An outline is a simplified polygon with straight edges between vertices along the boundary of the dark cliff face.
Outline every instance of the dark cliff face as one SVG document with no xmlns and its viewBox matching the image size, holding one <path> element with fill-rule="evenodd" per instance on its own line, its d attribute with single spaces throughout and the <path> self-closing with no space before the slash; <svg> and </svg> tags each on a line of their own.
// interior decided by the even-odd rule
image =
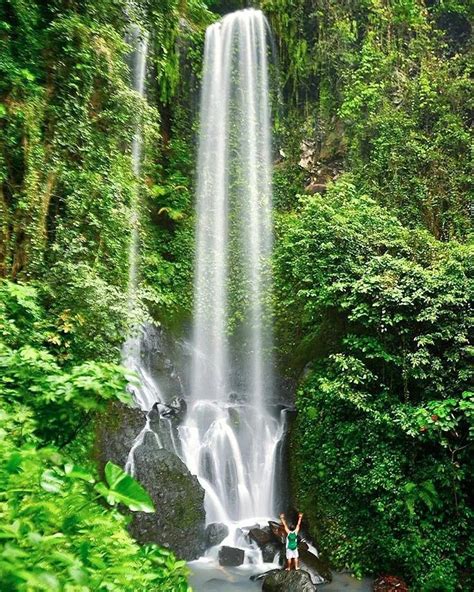
<svg viewBox="0 0 474 592">
<path fill-rule="evenodd" d="M 205 547 L 204 536 L 205 523 L 204 492 L 196 477 L 192 475 L 177 455 L 158 446 L 157 439 L 152 431 L 147 431 L 142 442 L 135 450 L 134 458 L 135 464 L 134 477 L 148 490 L 157 511 L 151 514 L 134 512 L 128 530 L 139 543 L 156 543 L 170 549 L 178 556 L 187 560 L 195 559 L 202 555 Z M 97 428 L 96 455 L 100 472 L 109 460 L 123 467 L 134 441 L 145 425 L 147 415 L 141 410 L 128 408 L 122 405 L 113 404 L 101 419 Z"/>
</svg>

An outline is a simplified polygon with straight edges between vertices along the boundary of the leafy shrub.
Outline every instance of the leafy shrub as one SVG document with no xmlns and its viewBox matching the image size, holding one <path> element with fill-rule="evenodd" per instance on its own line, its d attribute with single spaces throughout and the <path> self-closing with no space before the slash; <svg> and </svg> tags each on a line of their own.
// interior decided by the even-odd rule
<svg viewBox="0 0 474 592">
<path fill-rule="evenodd" d="M 472 377 L 469 340 L 469 304 L 472 291 L 472 249 L 452 242 L 446 245 L 435 240 L 425 231 L 407 230 L 396 218 L 359 192 L 346 175 L 325 196 L 302 197 L 299 212 L 281 216 L 276 261 L 279 328 L 293 362 L 301 367 L 309 361 L 307 376 L 297 396 L 298 415 L 292 441 L 295 456 L 293 481 L 297 503 L 308 513 L 321 546 L 328 551 L 337 567 L 349 566 L 356 574 L 378 571 L 399 573 L 412 580 L 413 590 L 428 590 L 436 579 L 440 590 L 453 590 L 468 567 L 469 475 L 472 465 L 468 447 L 472 437 L 474 400 L 468 388 Z"/>
<path fill-rule="evenodd" d="M 39 443 L 33 431 L 33 423 L 28 408 L 16 403 L 0 410 L 2 427 L 0 445 L 0 587 L 5 590 L 81 591 L 86 590 L 148 590 L 183 592 L 187 591 L 185 562 L 176 562 L 170 552 L 154 546 L 140 548 L 125 531 L 127 520 L 117 509 L 108 507 L 99 501 L 105 499 L 113 505 L 121 503 L 133 510 L 150 511 L 154 509 L 148 496 L 140 485 L 118 467 L 109 464 L 106 469 L 107 483 L 97 482 L 92 473 L 72 463 L 56 449 L 51 447 L 36 447 Z"/>
<path fill-rule="evenodd" d="M 62 354 L 69 320 L 48 315 L 41 305 L 38 290 L 33 287 L 2 281 L 0 288 L 0 589 L 30 591 L 139 590 L 184 592 L 188 590 L 185 562 L 176 560 L 170 552 L 155 546 L 139 547 L 128 534 L 125 528 L 129 519 L 120 514 L 118 505 L 126 506 L 133 511 L 153 511 L 153 506 L 148 495 L 137 482 L 112 463 L 106 465 L 104 482 L 98 481 L 87 457 L 90 423 L 109 400 L 116 399 L 129 404 L 130 398 L 124 387 L 129 378 L 124 369 L 110 363 L 89 361 L 75 364 Z"/>
</svg>

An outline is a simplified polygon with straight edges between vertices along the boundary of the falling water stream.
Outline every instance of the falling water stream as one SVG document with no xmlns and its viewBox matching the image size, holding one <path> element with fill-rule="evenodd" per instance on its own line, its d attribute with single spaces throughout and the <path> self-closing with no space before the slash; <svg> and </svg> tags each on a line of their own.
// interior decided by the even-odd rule
<svg viewBox="0 0 474 592">
<path fill-rule="evenodd" d="M 270 300 L 271 284 L 270 259 L 272 244 L 271 140 L 268 73 L 269 29 L 261 10 L 245 9 L 228 15 L 208 28 L 206 34 L 201 102 L 196 201 L 197 215 L 193 326 L 187 416 L 178 430 L 178 443 L 171 430 L 164 427 L 165 439 L 198 478 L 205 490 L 206 522 L 221 522 L 228 526 L 229 534 L 223 543 L 245 549 L 245 564 L 262 564 L 261 551 L 244 536 L 241 527 L 265 522 L 277 513 L 279 466 L 278 460 L 286 424 L 284 413 L 272 403 L 274 391 Z M 143 364 L 143 336 L 129 337 L 124 347 L 124 363 L 139 374 L 141 385 L 134 393 L 137 404 L 148 412 L 156 403 L 168 400 Z M 134 50 L 132 64 L 134 89 L 143 96 L 148 37 L 132 26 L 129 40 Z M 138 251 L 137 207 L 135 203 L 130 252 L 130 293 L 136 291 Z M 134 172 L 140 175 L 141 133 L 138 125 L 132 148 Z M 149 420 L 131 448 L 126 469 L 134 473 L 134 452 L 150 429 Z M 218 549 L 211 549 L 207 556 L 216 559 Z M 164 445 L 160 434 L 155 434 L 160 445 Z"/>
<path fill-rule="evenodd" d="M 201 102 L 197 184 L 197 248 L 194 296 L 193 353 L 187 418 L 180 430 L 185 462 L 206 490 L 206 521 L 227 523 L 230 533 L 224 544 L 246 547 L 246 562 L 259 562 L 258 550 L 245 544 L 239 527 L 274 517 L 276 511 L 277 452 L 285 427 L 284 417 L 272 412 L 273 380 L 271 317 L 269 302 L 271 286 L 270 259 L 272 243 L 271 196 L 271 140 L 267 54 L 269 50 L 268 23 L 260 10 L 248 9 L 230 14 L 208 28 L 206 34 Z"/>
<path fill-rule="evenodd" d="M 126 39 L 132 49 L 130 56 L 129 55 L 132 87 L 141 97 L 145 96 L 146 65 L 148 48 L 148 34 L 135 24 L 131 24 L 127 32 Z M 137 302 L 138 279 L 139 243 L 139 193 L 137 185 L 132 196 L 131 211 L 131 229 L 129 251 L 128 304 L 128 312 L 129 320 L 133 319 Z M 141 378 L 146 381 L 147 377 L 142 375 L 140 348 L 140 339 L 136 326 L 127 339 L 122 349 L 122 363 L 128 368 L 137 372 Z M 142 134 L 140 122 L 136 122 L 131 148 L 132 156 L 132 168 L 134 175 L 138 180 L 141 170 Z M 138 404 L 142 406 L 142 401 L 138 399 Z"/>
</svg>

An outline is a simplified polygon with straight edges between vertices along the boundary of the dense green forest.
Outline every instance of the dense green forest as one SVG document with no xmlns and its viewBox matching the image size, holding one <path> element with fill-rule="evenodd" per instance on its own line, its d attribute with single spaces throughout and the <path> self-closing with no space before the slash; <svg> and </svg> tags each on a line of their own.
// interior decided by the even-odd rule
<svg viewBox="0 0 474 592">
<path fill-rule="evenodd" d="M 274 304 L 279 372 L 297 383 L 295 422 L 290 433 L 292 503 L 304 512 L 312 538 L 335 568 L 348 568 L 357 575 L 391 573 L 402 576 L 415 592 L 472 590 L 472 449 L 474 398 L 472 391 L 472 240 L 470 190 L 472 186 L 472 5 L 462 0 L 263 0 L 251 4 L 264 10 L 275 36 L 274 97 Z M 121 365 L 121 346 L 133 326 L 150 319 L 172 329 L 190 318 L 192 304 L 195 149 L 204 30 L 221 15 L 247 5 L 237 0 L 0 0 L 0 589 L 5 590 L 134 590 L 188 591 L 186 564 L 163 547 L 138 545 L 126 531 L 127 519 L 117 506 L 148 510 L 149 498 L 134 481 L 112 467 L 100 476 L 93 455 L 96 426 L 112 400 L 132 404 L 125 384 L 134 380 Z M 131 21 L 150 32 L 146 100 L 131 89 L 126 33 Z M 139 202 L 140 282 L 133 312 L 128 305 L 131 208 Z M 143 131 L 143 161 L 140 179 L 132 171 L 131 143 L 138 124 Z"/>
</svg>

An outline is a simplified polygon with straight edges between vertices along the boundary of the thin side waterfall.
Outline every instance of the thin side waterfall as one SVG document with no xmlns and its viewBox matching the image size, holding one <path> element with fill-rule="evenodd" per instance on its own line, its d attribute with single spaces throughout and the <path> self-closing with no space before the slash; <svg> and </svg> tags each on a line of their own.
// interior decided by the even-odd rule
<svg viewBox="0 0 474 592">
<path fill-rule="evenodd" d="M 131 232 L 129 250 L 128 306 L 129 319 L 133 319 L 134 314 L 137 307 L 138 272 L 139 260 L 139 197 L 137 188 L 132 197 L 131 212 Z M 132 87 L 141 97 L 145 96 L 146 67 L 148 46 L 148 34 L 135 24 L 131 24 L 127 34 L 127 41 L 133 49 L 130 58 L 131 77 Z M 126 367 L 136 371 L 141 375 L 140 368 L 140 335 L 131 334 L 127 339 L 122 349 L 122 361 Z M 141 172 L 142 140 L 142 130 L 139 122 L 137 122 L 132 142 L 132 169 L 138 180 Z M 134 395 L 141 408 L 147 402 L 141 400 L 141 394 L 147 390 L 139 389 Z M 138 330 L 135 326 L 134 331 Z"/>
<path fill-rule="evenodd" d="M 130 59 L 131 63 L 132 87 L 141 97 L 145 97 L 145 89 L 146 67 L 148 47 L 148 34 L 135 24 L 131 24 L 127 36 L 127 41 L 133 49 Z M 139 254 L 138 249 L 139 238 L 138 193 L 134 192 L 131 213 L 131 235 L 129 255 L 129 300 L 133 301 L 137 286 L 137 278 Z M 137 122 L 132 142 L 132 166 L 133 172 L 137 178 L 140 176 L 141 168 L 142 144 L 142 132 L 140 123 Z"/>
<path fill-rule="evenodd" d="M 145 97 L 145 89 L 146 67 L 148 47 L 148 34 L 140 29 L 137 25 L 132 25 L 129 32 L 130 38 L 129 42 L 134 48 L 133 56 L 132 77 L 133 88 L 141 97 Z M 139 235 L 138 226 L 139 221 L 138 216 L 138 195 L 135 193 L 132 208 L 132 234 L 130 248 L 130 274 L 129 281 L 131 290 L 135 291 L 137 286 L 137 274 L 139 254 L 138 251 Z M 141 170 L 142 142 L 142 133 L 141 126 L 137 123 L 132 143 L 132 166 L 134 174 L 139 178 Z"/>
<path fill-rule="evenodd" d="M 284 414 L 272 412 L 273 376 L 271 314 L 270 310 L 272 229 L 271 146 L 269 89 L 267 57 L 270 49 L 268 23 L 260 10 L 246 9 L 228 15 L 208 28 L 206 34 L 201 104 L 197 184 L 197 246 L 194 295 L 195 301 L 192 345 L 191 390 L 186 421 L 180 429 L 184 458 L 191 471 L 197 475 L 206 491 L 206 510 L 208 523 L 216 521 L 228 523 L 231 533 L 224 543 L 245 546 L 237 528 L 242 523 L 273 517 L 277 511 L 276 489 L 278 449 L 285 429 Z"/>
</svg>

